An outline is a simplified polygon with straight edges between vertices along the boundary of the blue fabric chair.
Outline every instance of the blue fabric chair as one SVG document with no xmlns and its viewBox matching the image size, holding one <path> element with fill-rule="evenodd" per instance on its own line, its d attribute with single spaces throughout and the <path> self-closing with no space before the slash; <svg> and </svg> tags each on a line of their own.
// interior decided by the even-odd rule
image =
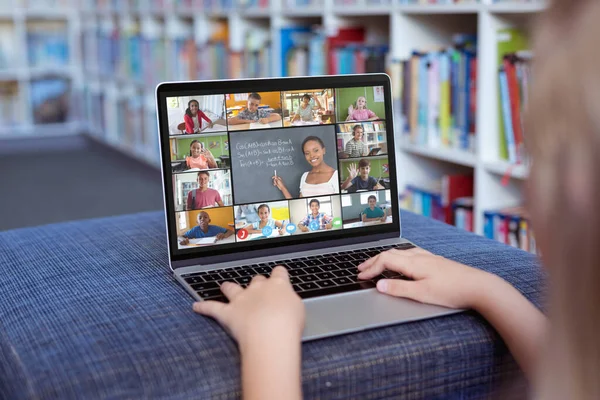
<svg viewBox="0 0 600 400">
<path fill-rule="evenodd" d="M 163 212 L 146 213 L 65 223 L 0 232 L 0 398 L 12 399 L 49 398 L 103 398 L 228 399 L 240 397 L 240 363 L 236 344 L 213 320 L 194 314 L 191 309 L 192 299 L 173 279 L 168 267 Z M 338 399 L 405 398 L 415 399 L 514 398 L 525 393 L 526 387 L 521 373 L 496 332 L 474 311 L 451 316 L 404 324 L 309 342 L 303 345 L 303 388 L 305 398 Z M 533 255 L 407 212 L 402 212 L 403 235 L 422 247 L 449 258 L 498 274 L 512 284 L 539 307 L 543 288 L 544 276 Z"/>
</svg>

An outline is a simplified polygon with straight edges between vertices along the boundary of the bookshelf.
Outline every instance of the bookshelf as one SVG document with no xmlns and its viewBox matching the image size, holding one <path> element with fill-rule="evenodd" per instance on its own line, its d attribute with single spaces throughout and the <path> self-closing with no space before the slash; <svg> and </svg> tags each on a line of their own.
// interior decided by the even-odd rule
<svg viewBox="0 0 600 400">
<path fill-rule="evenodd" d="M 80 72 L 80 57 L 77 37 L 80 30 L 79 12 L 75 6 L 77 0 L 8 0 L 0 4 L 0 140 L 14 138 L 42 136 L 61 136 L 81 133 L 79 121 L 77 96 L 82 80 Z"/>
<path fill-rule="evenodd" d="M 19 0 L 18 8 L 0 7 L 0 32 L 12 33 L 20 47 L 25 43 L 27 21 L 42 17 L 62 21 L 68 26 L 71 59 L 69 65 L 53 71 L 75 81 L 84 117 L 74 129 L 84 128 L 89 135 L 157 168 L 159 159 L 154 96 L 155 84 L 163 80 L 214 79 L 236 77 L 282 76 L 281 28 L 308 27 L 327 38 L 348 26 L 365 26 L 365 44 L 387 48 L 386 62 L 408 59 L 414 50 L 429 50 L 451 45 L 454 33 L 468 33 L 476 36 L 478 44 L 476 112 L 473 151 L 443 147 L 429 147 L 411 142 L 402 131 L 403 121 L 396 92 L 394 104 L 398 163 L 402 166 L 399 183 L 400 193 L 407 185 L 436 180 L 449 173 L 469 173 L 474 175 L 474 231 L 483 234 L 483 211 L 522 203 L 523 183 L 529 171 L 525 165 L 513 166 L 499 156 L 499 124 L 497 44 L 497 30 L 514 26 L 526 31 L 537 14 L 545 9 L 542 1 L 463 1 L 456 3 L 430 4 L 424 1 L 376 0 L 47 0 L 50 6 L 32 9 Z M 29 84 L 39 72 L 34 68 L 20 68 L 28 63 L 25 58 L 17 60 L 13 67 L 0 68 L 0 81 L 16 82 L 18 89 L 16 97 L 21 110 L 27 110 L 30 103 Z M 154 62 L 137 65 L 135 59 L 119 57 L 126 50 L 143 52 Z M 34 127 L 32 117 L 24 111 L 18 125 L 23 131 Z M 206 56 L 194 59 L 191 49 Z M 55 126 L 51 129 L 60 132 L 63 126 Z M 308 70 L 320 67 L 308 64 Z"/>
</svg>

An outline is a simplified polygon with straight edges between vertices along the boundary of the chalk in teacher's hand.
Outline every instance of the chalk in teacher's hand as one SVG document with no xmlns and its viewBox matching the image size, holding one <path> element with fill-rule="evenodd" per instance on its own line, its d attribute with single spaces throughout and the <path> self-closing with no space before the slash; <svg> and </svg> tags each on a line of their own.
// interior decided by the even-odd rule
<svg viewBox="0 0 600 400">
<path fill-rule="evenodd" d="M 277 174 L 275 169 L 274 172 L 275 177 L 277 177 Z"/>
</svg>

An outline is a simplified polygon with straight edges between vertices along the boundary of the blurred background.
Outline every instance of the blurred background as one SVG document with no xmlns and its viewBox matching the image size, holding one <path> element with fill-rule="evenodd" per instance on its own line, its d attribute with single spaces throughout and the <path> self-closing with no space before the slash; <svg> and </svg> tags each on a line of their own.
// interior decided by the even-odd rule
<svg viewBox="0 0 600 400">
<path fill-rule="evenodd" d="M 166 80 L 191 80 L 387 72 L 393 83 L 395 149 L 398 163 L 400 205 L 405 208 L 535 253 L 535 235 L 521 206 L 523 182 L 528 173 L 528 157 L 523 151 L 522 115 L 527 105 L 527 90 L 532 80 L 530 68 L 535 56 L 529 50 L 529 26 L 546 7 L 542 1 L 444 0 L 0 0 L 0 12 L 0 230 L 78 219 L 156 210 L 163 208 L 154 91 L 156 84 Z M 374 130 L 365 134 L 365 140 L 375 140 L 385 133 Z"/>
</svg>

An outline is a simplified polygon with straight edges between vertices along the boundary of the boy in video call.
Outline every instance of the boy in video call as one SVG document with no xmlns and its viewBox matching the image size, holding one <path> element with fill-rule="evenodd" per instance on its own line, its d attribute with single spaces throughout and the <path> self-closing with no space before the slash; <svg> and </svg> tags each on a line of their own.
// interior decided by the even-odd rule
<svg viewBox="0 0 600 400">
<path fill-rule="evenodd" d="M 298 228 L 303 232 L 309 232 L 309 230 L 323 230 L 332 228 L 332 224 L 333 218 L 329 216 L 324 213 L 319 212 L 320 206 L 320 202 L 316 199 L 312 199 L 309 204 L 311 212 L 303 219 L 297 224 Z M 311 226 L 318 226 L 318 229 L 312 229 Z M 317 224 L 313 224 L 314 221 Z"/>
<path fill-rule="evenodd" d="M 247 108 L 239 112 L 236 116 L 229 119 L 228 123 L 233 125 L 260 122 L 258 123 L 267 124 L 276 121 L 281 120 L 281 116 L 277 113 L 273 113 L 267 110 L 258 108 L 261 102 L 261 96 L 257 93 L 254 92 L 249 94 L 247 102 Z"/>
<path fill-rule="evenodd" d="M 363 128 L 361 124 L 357 124 L 352 127 L 353 133 L 353 138 L 348 141 L 345 146 L 345 153 L 351 158 L 356 158 L 368 155 L 368 150 L 367 145 L 362 141 L 363 133 Z"/>
<path fill-rule="evenodd" d="M 234 233 L 233 231 L 225 228 L 213 225 L 210 225 L 211 220 L 209 215 L 207 212 L 203 211 L 198 214 L 197 220 L 198 225 L 183 234 L 183 239 L 178 243 L 185 245 L 189 244 L 189 239 L 194 239 L 210 237 L 215 237 L 217 241 L 221 240 L 230 236 Z"/>
<path fill-rule="evenodd" d="M 355 192 L 361 190 L 372 190 L 385 189 L 374 177 L 369 176 L 370 170 L 370 161 L 366 159 L 361 159 L 358 165 L 358 171 L 354 163 L 348 167 L 349 176 L 342 184 L 341 189 L 350 192 Z"/>
<path fill-rule="evenodd" d="M 381 208 L 377 207 L 377 197 L 371 194 L 368 198 L 368 203 L 369 207 L 364 210 L 362 214 L 362 222 L 369 222 L 376 221 L 385 222 L 386 218 L 385 212 Z"/>
<path fill-rule="evenodd" d="M 191 190 L 188 194 L 186 203 L 187 207 L 187 210 L 201 209 L 202 208 L 218 206 L 222 207 L 224 204 L 218 191 L 207 186 L 211 175 L 206 171 L 202 171 L 198 173 L 197 181 L 199 185 L 198 189 Z"/>
</svg>

